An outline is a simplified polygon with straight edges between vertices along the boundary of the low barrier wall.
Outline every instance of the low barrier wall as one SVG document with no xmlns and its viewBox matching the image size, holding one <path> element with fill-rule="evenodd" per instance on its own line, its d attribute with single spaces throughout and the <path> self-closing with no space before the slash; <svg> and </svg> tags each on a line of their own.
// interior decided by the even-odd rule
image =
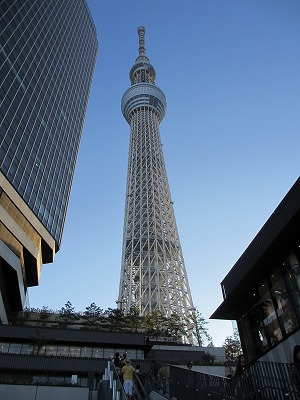
<svg viewBox="0 0 300 400">
<path fill-rule="evenodd" d="M 80 387 L 53 387 L 49 386 L 19 385 L 10 385 L 0 384 L 0 399 L 11 400 L 21 399 L 24 400 L 82 400 L 88 400 L 89 396 L 89 389 Z"/>
</svg>

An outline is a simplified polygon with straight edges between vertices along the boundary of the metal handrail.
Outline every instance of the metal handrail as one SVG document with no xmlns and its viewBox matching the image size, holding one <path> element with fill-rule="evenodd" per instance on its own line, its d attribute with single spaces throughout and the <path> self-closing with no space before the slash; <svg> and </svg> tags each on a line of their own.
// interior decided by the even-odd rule
<svg viewBox="0 0 300 400">
<path fill-rule="evenodd" d="M 166 367 L 166 365 L 158 364 L 156 371 L 152 371 L 145 376 L 145 384 L 148 394 L 152 391 L 156 391 L 170 398 L 173 397 L 181 399 L 198 400 L 208 397 L 211 400 L 255 400 L 260 399 L 285 400 L 299 400 L 300 388 L 300 382 L 295 375 L 291 375 L 291 370 L 289 364 L 263 362 L 256 362 L 247 369 L 245 374 L 231 379 L 176 367 L 168 365 L 168 373 L 163 375 L 159 371 L 162 366 Z"/>
<path fill-rule="evenodd" d="M 112 378 L 112 400 L 127 400 L 128 398 L 124 390 L 120 377 L 119 373 L 115 366 L 113 362 L 109 361 L 108 362 L 108 363 Z"/>
<path fill-rule="evenodd" d="M 140 395 L 142 399 L 147 400 L 149 400 L 149 398 L 145 388 L 140 379 L 138 374 L 135 374 L 134 377 L 134 382 L 136 387 L 139 392 Z"/>
</svg>

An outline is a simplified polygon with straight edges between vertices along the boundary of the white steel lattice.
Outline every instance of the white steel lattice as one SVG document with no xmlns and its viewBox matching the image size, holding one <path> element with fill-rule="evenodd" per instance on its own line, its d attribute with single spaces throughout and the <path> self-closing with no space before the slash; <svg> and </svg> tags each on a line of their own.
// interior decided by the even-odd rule
<svg viewBox="0 0 300 400">
<path fill-rule="evenodd" d="M 165 97 L 161 90 L 155 86 L 155 71 L 145 54 L 144 39 L 145 28 L 141 27 L 137 29 L 139 34 L 139 56 L 131 70 L 130 75 L 132 86 L 125 93 L 122 100 L 122 111 L 131 128 L 127 181 L 121 274 L 118 302 L 120 308 L 128 313 L 132 306 L 139 310 L 140 315 L 145 315 L 158 309 L 168 317 L 177 314 L 186 327 L 186 339 L 192 343 L 192 315 L 194 309 L 181 249 L 167 177 L 159 131 L 159 125 L 166 112 L 166 102 Z"/>
</svg>

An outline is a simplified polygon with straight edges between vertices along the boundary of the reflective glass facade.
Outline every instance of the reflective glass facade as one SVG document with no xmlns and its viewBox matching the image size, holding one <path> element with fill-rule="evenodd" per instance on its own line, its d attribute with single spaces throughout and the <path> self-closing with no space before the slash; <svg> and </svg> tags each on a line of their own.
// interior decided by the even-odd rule
<svg viewBox="0 0 300 400">
<path fill-rule="evenodd" d="M 0 342 L 0 353 L 20 354 L 35 355 L 57 356 L 72 357 L 97 358 L 106 358 L 111 359 L 117 351 L 121 354 L 126 353 L 129 359 L 142 360 L 144 359 L 144 351 L 140 349 L 127 349 L 119 347 L 109 347 L 77 345 L 61 344 L 63 345 L 49 344 L 41 346 L 34 344 L 11 342 Z"/>
<path fill-rule="evenodd" d="M 53 238 L 59 246 L 61 238 L 80 140 L 98 48 L 96 31 L 85 0 L 5 0 L 1 2 L 0 27 L 0 167 L 1 171 Z"/>
<path fill-rule="evenodd" d="M 268 351 L 291 334 L 299 329 L 300 322 L 300 254 L 298 250 L 294 253 L 292 253 L 285 259 L 283 259 L 281 265 L 276 268 L 262 281 L 261 281 L 245 304 L 248 304 L 248 309 L 242 308 L 241 311 L 242 316 L 238 321 L 239 330 L 243 345 L 249 360 L 254 359 Z"/>
</svg>

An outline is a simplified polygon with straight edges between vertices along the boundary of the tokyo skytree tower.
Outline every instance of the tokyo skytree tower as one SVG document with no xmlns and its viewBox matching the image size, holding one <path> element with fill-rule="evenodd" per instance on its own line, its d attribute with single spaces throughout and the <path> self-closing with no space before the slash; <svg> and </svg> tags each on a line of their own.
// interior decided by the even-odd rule
<svg viewBox="0 0 300 400">
<path fill-rule="evenodd" d="M 118 302 L 118 307 L 128 313 L 131 307 L 138 308 L 141 317 L 158 309 L 167 317 L 177 315 L 186 328 L 186 339 L 191 340 L 193 327 L 192 318 L 194 309 L 177 229 L 163 155 L 159 129 L 159 125 L 166 113 L 166 99 L 164 94 L 155 84 L 156 73 L 146 54 L 144 37 L 145 33 L 145 27 L 138 27 L 139 43 L 139 55 L 130 71 L 131 86 L 123 96 L 121 106 L 123 114 L 131 128 L 126 195 L 121 272 Z"/>
</svg>

